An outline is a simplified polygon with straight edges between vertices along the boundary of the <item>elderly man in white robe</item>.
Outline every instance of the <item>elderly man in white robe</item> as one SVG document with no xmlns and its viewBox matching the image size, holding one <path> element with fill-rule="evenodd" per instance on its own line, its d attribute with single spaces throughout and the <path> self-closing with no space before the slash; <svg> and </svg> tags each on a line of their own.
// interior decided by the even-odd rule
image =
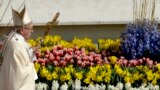
<svg viewBox="0 0 160 90">
<path fill-rule="evenodd" d="M 28 44 L 27 41 L 30 37 L 33 32 L 33 26 L 29 13 L 28 13 L 26 8 L 24 7 L 20 13 L 12 9 L 13 20 L 15 28 L 15 30 L 9 33 L 9 34 L 3 44 L 2 50 L 2 54 L 3 60 L 0 75 L 0 90 L 35 90 L 35 79 L 37 79 L 37 78 L 34 67 L 33 60 L 32 62 L 33 56 L 33 51 Z"/>
</svg>

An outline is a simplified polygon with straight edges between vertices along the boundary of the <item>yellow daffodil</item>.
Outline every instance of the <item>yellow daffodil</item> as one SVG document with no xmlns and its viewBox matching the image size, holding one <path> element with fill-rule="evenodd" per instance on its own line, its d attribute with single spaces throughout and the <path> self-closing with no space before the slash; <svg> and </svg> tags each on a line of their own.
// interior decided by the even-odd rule
<svg viewBox="0 0 160 90">
<path fill-rule="evenodd" d="M 111 64 L 115 64 L 118 58 L 116 56 L 113 56 L 109 57 L 109 59 L 111 62 Z"/>
<path fill-rule="evenodd" d="M 60 81 L 65 82 L 67 79 L 66 75 L 60 75 Z"/>
<path fill-rule="evenodd" d="M 150 70 L 146 72 L 147 77 L 148 81 L 149 81 L 153 80 L 154 76 L 154 73 L 153 75 L 152 70 Z"/>
<path fill-rule="evenodd" d="M 75 77 L 79 80 L 81 80 L 83 77 L 83 73 L 81 72 L 77 72 L 76 74 L 75 72 Z"/>
<path fill-rule="evenodd" d="M 58 76 L 56 72 L 52 72 L 52 76 L 54 80 L 58 78 Z"/>
<path fill-rule="evenodd" d="M 104 79 L 105 82 L 108 83 L 112 80 L 111 79 L 110 76 L 106 76 Z"/>
<path fill-rule="evenodd" d="M 153 79 L 151 83 L 154 85 L 157 85 L 157 79 L 155 79 L 157 78 Z"/>
<path fill-rule="evenodd" d="M 71 76 L 70 73 L 67 73 L 66 75 L 66 79 L 69 80 L 71 80 Z"/>
<path fill-rule="evenodd" d="M 51 81 L 52 79 L 52 74 L 50 73 L 48 73 L 46 77 L 47 80 Z"/>
<path fill-rule="evenodd" d="M 131 77 L 128 76 L 124 77 L 125 84 L 126 83 L 130 82 L 130 78 Z"/>
<path fill-rule="evenodd" d="M 103 80 L 101 76 L 97 76 L 96 79 L 97 82 L 102 82 L 102 80 Z"/>
<path fill-rule="evenodd" d="M 91 81 L 90 78 L 85 78 L 83 82 L 87 84 L 90 84 Z"/>
<path fill-rule="evenodd" d="M 49 72 L 45 67 L 42 67 L 42 70 L 40 72 L 40 76 L 43 77 L 47 77 L 47 76 Z"/>
<path fill-rule="evenodd" d="M 41 65 L 37 62 L 35 62 L 34 65 L 36 72 L 40 71 L 39 70 Z"/>
</svg>

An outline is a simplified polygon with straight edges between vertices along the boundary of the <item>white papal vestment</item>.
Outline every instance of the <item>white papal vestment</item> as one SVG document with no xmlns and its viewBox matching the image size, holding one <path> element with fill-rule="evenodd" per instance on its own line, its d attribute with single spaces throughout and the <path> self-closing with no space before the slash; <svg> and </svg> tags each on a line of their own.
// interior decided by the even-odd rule
<svg viewBox="0 0 160 90">
<path fill-rule="evenodd" d="M 14 34 L 12 38 L 6 42 L 4 43 L 6 43 L 4 47 L 7 47 L 3 50 L 5 50 L 5 52 L 3 56 L 4 57 L 3 62 L 1 69 L 0 78 L 0 90 L 35 90 L 35 72 L 34 65 L 31 60 L 30 55 L 27 48 L 26 43 L 23 37 L 20 35 L 16 33 L 17 34 Z"/>
</svg>

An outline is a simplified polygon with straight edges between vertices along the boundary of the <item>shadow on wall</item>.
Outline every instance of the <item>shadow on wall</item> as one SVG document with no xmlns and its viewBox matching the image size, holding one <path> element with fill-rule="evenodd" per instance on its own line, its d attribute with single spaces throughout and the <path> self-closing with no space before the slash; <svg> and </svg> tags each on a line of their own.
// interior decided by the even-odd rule
<svg viewBox="0 0 160 90">
<path fill-rule="evenodd" d="M 71 26 L 68 25 L 64 26 L 57 26 L 50 31 L 49 34 L 52 35 L 59 35 L 65 40 L 70 41 L 74 39 L 74 37 L 81 38 L 87 37 L 92 39 L 94 43 L 95 42 L 96 43 L 98 39 L 102 38 L 104 39 L 109 38 L 114 39 L 119 38 L 122 31 L 124 30 L 125 26 L 126 25 L 77 25 Z M 46 31 L 46 27 L 42 26 L 35 26 L 34 28 L 34 32 L 32 38 L 37 38 L 37 36 L 42 36 L 44 32 L 45 29 Z"/>
<path fill-rule="evenodd" d="M 98 39 L 102 38 L 103 39 L 108 39 L 106 38 L 114 39 L 119 38 L 121 33 L 124 31 L 126 25 L 122 24 L 118 24 L 114 25 L 63 25 L 57 26 L 50 31 L 49 34 L 52 35 L 58 35 L 62 37 L 62 39 L 69 41 L 73 40 L 75 38 L 73 37 L 82 38 L 87 37 L 92 39 L 94 43 L 95 42 L 96 43 Z M 46 28 L 45 26 L 34 26 L 34 31 L 32 35 L 32 39 L 33 37 L 34 39 L 38 37 L 39 36 L 43 36 L 44 32 L 45 32 Z M 11 28 L 5 27 L 0 27 L 0 36 L 1 36 L 0 38 L 2 38 L 3 34 L 7 33 L 7 32 L 11 31 Z"/>
</svg>

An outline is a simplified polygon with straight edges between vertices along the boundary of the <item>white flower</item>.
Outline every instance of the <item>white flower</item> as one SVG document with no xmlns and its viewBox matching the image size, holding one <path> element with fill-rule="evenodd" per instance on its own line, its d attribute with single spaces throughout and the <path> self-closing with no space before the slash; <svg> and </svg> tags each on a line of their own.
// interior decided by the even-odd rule
<svg viewBox="0 0 160 90">
<path fill-rule="evenodd" d="M 47 90 L 48 86 L 46 83 L 41 84 L 43 85 L 43 90 Z"/>
<path fill-rule="evenodd" d="M 145 90 L 146 88 L 142 85 L 138 88 L 141 90 Z"/>
<path fill-rule="evenodd" d="M 72 79 L 70 81 L 69 79 L 68 86 L 70 86 L 74 83 Z"/>
<path fill-rule="evenodd" d="M 99 88 L 99 90 L 105 90 L 106 88 L 107 87 L 103 84 L 101 84 Z"/>
<path fill-rule="evenodd" d="M 113 85 L 109 85 L 108 88 L 108 90 L 113 90 L 114 88 L 114 86 Z"/>
<path fill-rule="evenodd" d="M 43 90 L 43 86 L 40 81 L 39 83 L 35 85 L 36 90 Z"/>
<path fill-rule="evenodd" d="M 51 90 L 58 90 L 59 86 L 59 85 L 58 81 L 53 80 Z"/>
<path fill-rule="evenodd" d="M 47 90 L 48 86 L 46 83 L 43 83 L 39 82 L 39 83 L 35 85 L 36 89 L 37 90 Z"/>
<path fill-rule="evenodd" d="M 126 83 L 125 85 L 125 89 L 128 90 L 130 87 L 131 89 L 131 84 L 130 83 Z"/>
<path fill-rule="evenodd" d="M 149 83 L 147 87 L 149 90 L 153 90 L 153 85 Z"/>
<path fill-rule="evenodd" d="M 116 87 L 115 86 L 113 90 L 120 90 L 120 89 Z"/>
<path fill-rule="evenodd" d="M 60 90 L 67 90 L 68 88 L 68 86 L 65 82 L 60 88 Z"/>
<path fill-rule="evenodd" d="M 81 88 L 81 81 L 76 79 L 75 82 L 75 90 L 80 90 Z"/>
<path fill-rule="evenodd" d="M 159 90 L 159 86 L 158 85 L 154 85 L 156 86 L 153 86 L 153 90 Z"/>
<path fill-rule="evenodd" d="M 117 83 L 116 87 L 120 90 L 124 89 L 123 88 L 123 84 L 120 82 L 118 83 Z"/>
<path fill-rule="evenodd" d="M 86 87 L 82 87 L 82 90 L 89 90 L 88 87 L 84 86 Z"/>
<path fill-rule="evenodd" d="M 95 85 L 95 90 L 100 90 L 100 85 L 98 84 Z"/>
<path fill-rule="evenodd" d="M 95 90 L 95 89 L 94 85 L 90 84 L 88 87 L 88 90 Z"/>
</svg>

